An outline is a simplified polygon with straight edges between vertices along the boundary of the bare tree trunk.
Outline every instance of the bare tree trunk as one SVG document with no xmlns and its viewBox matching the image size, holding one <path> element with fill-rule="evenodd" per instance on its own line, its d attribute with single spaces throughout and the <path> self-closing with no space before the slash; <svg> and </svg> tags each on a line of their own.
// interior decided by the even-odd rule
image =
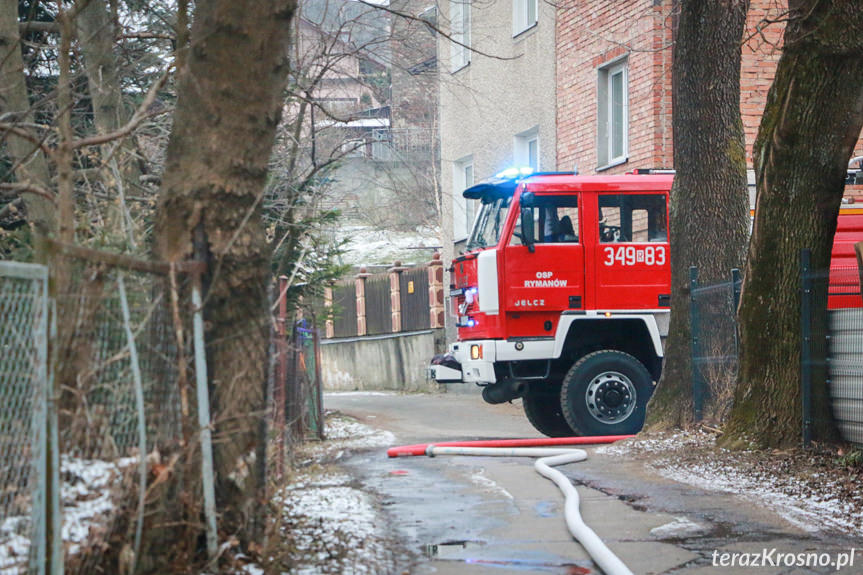
<svg viewBox="0 0 863 575">
<path fill-rule="evenodd" d="M 294 0 L 213 0 L 197 4 L 186 68 L 181 71 L 174 125 L 168 148 L 157 222 L 157 249 L 163 260 L 180 261 L 202 251 L 209 261 L 204 309 L 207 331 L 210 392 L 214 416 L 217 501 L 221 533 L 238 536 L 244 543 L 256 536 L 263 523 L 263 425 L 269 329 L 267 298 L 270 259 L 261 218 L 261 199 L 265 187 L 269 157 L 280 116 L 287 77 L 287 48 L 291 19 L 296 5 Z"/>
<path fill-rule="evenodd" d="M 25 79 L 19 34 L 18 7 L 18 0 L 0 0 L 0 87 L 0 115 L 4 116 L 4 122 L 9 123 L 19 122 L 24 123 L 33 121 Z M 15 176 L 20 183 L 28 183 L 49 193 L 52 189 L 49 166 L 43 153 L 35 142 L 13 133 L 7 133 L 2 135 L 6 142 L 7 152 L 15 167 Z M 26 190 L 22 195 L 27 212 L 28 221 L 43 235 L 53 235 L 57 227 L 56 207 L 50 198 Z M 39 134 L 33 133 L 33 137 L 39 139 Z"/>
<path fill-rule="evenodd" d="M 728 278 L 729 269 L 742 266 L 747 234 L 748 210 L 744 137 L 739 105 L 741 45 L 749 2 L 745 0 L 682 0 L 673 58 L 673 126 L 675 178 L 671 193 L 670 219 L 672 267 L 671 320 L 663 376 L 648 408 L 647 425 L 656 428 L 686 424 L 692 420 L 689 291 L 689 267 L 698 265 L 700 277 L 706 282 Z"/>
<path fill-rule="evenodd" d="M 784 49 L 768 99 L 754 148 L 758 193 L 755 221 L 738 318 L 743 352 L 735 401 L 725 440 L 728 445 L 752 441 L 761 446 L 783 446 L 797 444 L 801 436 L 799 391 L 801 338 L 800 321 L 800 249 L 812 249 L 812 269 L 823 270 L 829 267 L 832 245 L 849 159 L 863 126 L 863 16 L 856 0 L 791 0 L 791 18 L 785 32 Z M 813 378 L 814 436 L 828 441 L 837 437 L 823 375 Z"/>
<path fill-rule="evenodd" d="M 77 35 L 87 77 L 89 94 L 91 99 L 96 129 L 101 134 L 111 133 L 121 128 L 131 117 L 132 113 L 125 108 L 121 83 L 117 69 L 117 60 L 114 53 L 114 27 L 112 17 L 104 0 L 78 0 L 84 7 L 76 17 Z M 118 149 L 114 150 L 114 142 L 102 147 L 103 162 L 102 183 L 115 197 L 108 209 L 106 229 L 113 234 L 122 229 L 126 230 L 126 241 L 132 248 L 136 244 L 131 228 L 132 223 L 126 215 L 125 197 L 129 188 L 137 188 L 140 184 L 141 169 L 136 157 L 137 151 L 133 137 L 129 136 L 122 139 Z M 106 157 L 106 152 L 112 153 L 111 157 Z"/>
<path fill-rule="evenodd" d="M 113 50 L 114 40 L 114 29 L 112 19 L 104 0 L 78 0 L 87 2 L 76 18 L 78 40 L 84 61 L 96 127 L 99 133 L 109 133 L 119 128 L 131 115 L 124 110 L 122 98 L 122 91 L 117 72 L 117 65 Z"/>
</svg>

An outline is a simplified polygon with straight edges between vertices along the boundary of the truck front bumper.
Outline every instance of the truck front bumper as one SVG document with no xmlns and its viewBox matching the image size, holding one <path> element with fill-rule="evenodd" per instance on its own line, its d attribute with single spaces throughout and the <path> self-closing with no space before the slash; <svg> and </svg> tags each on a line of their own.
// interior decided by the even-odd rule
<svg viewBox="0 0 863 575">
<path fill-rule="evenodd" d="M 431 378 L 442 384 L 470 382 L 482 384 L 496 383 L 496 379 L 494 370 L 495 352 L 495 340 L 473 340 L 475 341 L 458 342 L 450 345 L 449 353 L 434 357 L 428 370 Z"/>
</svg>

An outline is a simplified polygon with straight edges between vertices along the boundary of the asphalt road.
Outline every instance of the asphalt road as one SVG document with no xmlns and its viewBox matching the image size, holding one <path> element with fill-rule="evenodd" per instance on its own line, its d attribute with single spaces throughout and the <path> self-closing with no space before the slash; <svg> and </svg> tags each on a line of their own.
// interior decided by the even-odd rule
<svg viewBox="0 0 863 575">
<path fill-rule="evenodd" d="M 344 463 L 368 490 L 375 494 L 392 531 L 416 557 L 411 573 L 467 574 L 536 573 L 580 574 L 600 573 L 580 545 L 568 534 L 563 515 L 563 499 L 557 487 L 534 471 L 531 458 L 423 457 L 388 459 L 381 449 L 354 455 Z M 863 545 L 861 539 L 802 531 L 769 510 L 734 496 L 688 487 L 654 475 L 639 460 L 594 454 L 588 460 L 561 468 L 577 484 L 584 520 L 636 574 L 700 575 L 705 574 L 799 575 L 837 572 L 835 567 L 728 566 L 735 552 L 738 560 L 758 554 L 776 560 L 776 553 L 816 552 L 834 555 Z M 325 408 L 338 410 L 374 427 L 391 431 L 401 444 L 477 439 L 539 437 L 523 416 L 519 402 L 491 407 L 475 395 L 409 395 L 362 393 L 325 394 Z M 854 565 L 837 571 L 844 574 L 863 574 L 863 551 L 856 552 Z M 719 563 L 725 553 L 726 566 Z"/>
</svg>

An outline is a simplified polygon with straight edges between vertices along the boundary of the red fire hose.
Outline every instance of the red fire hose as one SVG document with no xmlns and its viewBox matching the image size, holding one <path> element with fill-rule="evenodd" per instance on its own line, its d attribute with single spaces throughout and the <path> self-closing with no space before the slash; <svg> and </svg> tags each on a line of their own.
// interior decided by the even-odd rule
<svg viewBox="0 0 863 575">
<path fill-rule="evenodd" d="M 426 451 L 429 445 L 433 445 L 437 447 L 533 447 L 606 444 L 634 437 L 634 435 L 622 435 L 618 436 L 584 436 L 552 438 L 508 439 L 442 442 L 430 444 L 418 444 L 394 447 L 387 450 L 387 454 L 389 458 L 404 456 L 419 456 L 426 455 Z"/>
</svg>

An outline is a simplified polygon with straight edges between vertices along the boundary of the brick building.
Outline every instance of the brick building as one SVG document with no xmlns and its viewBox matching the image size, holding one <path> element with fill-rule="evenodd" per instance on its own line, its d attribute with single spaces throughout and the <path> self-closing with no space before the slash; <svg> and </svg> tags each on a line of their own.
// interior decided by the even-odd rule
<svg viewBox="0 0 863 575">
<path fill-rule="evenodd" d="M 616 2 L 601 0 L 568 0 L 559 4 L 557 23 L 557 163 L 560 169 L 578 169 L 579 173 L 620 173 L 638 167 L 671 168 L 673 164 L 671 122 L 671 66 L 672 18 L 664 2 L 649 0 L 627 0 Z"/>
<path fill-rule="evenodd" d="M 671 168 L 673 164 L 671 71 L 675 0 L 566 0 L 558 4 L 556 36 L 557 68 L 557 163 L 560 169 L 578 168 L 580 173 L 621 173 L 637 168 Z M 784 7 L 782 0 L 752 0 L 742 53 L 741 72 L 741 112 L 745 133 L 748 164 L 752 168 L 752 147 L 757 133 L 766 99 L 781 52 Z M 863 201 L 863 194 L 856 188 L 847 193 Z M 863 143 L 858 143 L 856 156 L 863 155 Z"/>
</svg>

